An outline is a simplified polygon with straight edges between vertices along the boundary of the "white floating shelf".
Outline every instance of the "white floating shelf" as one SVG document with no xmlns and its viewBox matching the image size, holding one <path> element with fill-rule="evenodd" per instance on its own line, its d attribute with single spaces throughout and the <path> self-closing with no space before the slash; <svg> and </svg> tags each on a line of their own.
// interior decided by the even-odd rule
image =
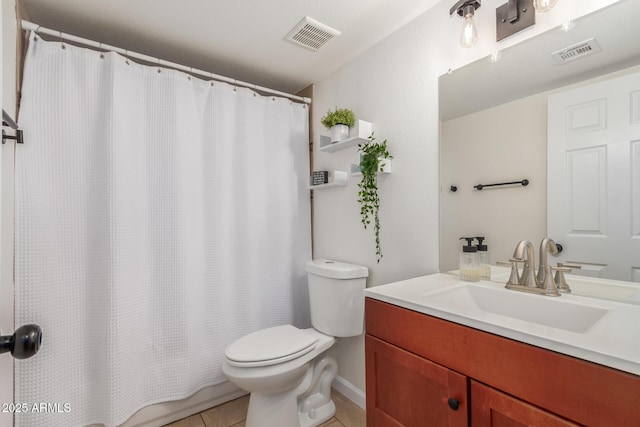
<svg viewBox="0 0 640 427">
<path fill-rule="evenodd" d="M 333 175 L 333 179 L 331 182 L 324 184 L 312 185 L 313 177 L 309 177 L 308 189 L 313 190 L 325 189 L 334 187 L 345 186 L 347 185 L 348 173 L 344 171 L 335 170 L 330 174 Z"/>
<path fill-rule="evenodd" d="M 319 150 L 326 152 L 333 152 L 348 148 L 363 143 L 367 142 L 368 138 L 372 132 L 372 123 L 361 120 L 357 120 L 355 124 L 349 129 L 349 138 L 338 142 L 332 143 L 329 136 L 320 135 L 319 144 Z"/>
<path fill-rule="evenodd" d="M 379 162 L 384 162 L 382 169 L 382 171 L 379 171 L 378 174 L 390 174 L 392 170 L 391 165 L 392 165 L 392 161 L 391 159 L 383 158 L 379 158 Z M 360 176 L 362 175 L 359 164 L 351 163 L 350 172 L 351 176 Z"/>
</svg>

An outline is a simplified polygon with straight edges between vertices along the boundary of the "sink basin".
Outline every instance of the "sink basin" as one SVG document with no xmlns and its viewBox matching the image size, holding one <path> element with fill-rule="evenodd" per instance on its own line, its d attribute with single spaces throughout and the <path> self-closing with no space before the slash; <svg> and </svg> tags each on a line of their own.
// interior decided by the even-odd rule
<svg viewBox="0 0 640 427">
<path fill-rule="evenodd" d="M 555 298 L 523 293 L 502 288 L 498 289 L 468 284 L 462 284 L 451 288 L 433 292 L 427 292 L 422 295 L 432 307 L 446 310 L 459 309 L 463 307 L 467 310 L 477 310 L 479 316 L 483 312 L 487 315 L 497 315 L 577 333 L 585 333 L 610 311 L 603 308 L 580 304 Z"/>
</svg>

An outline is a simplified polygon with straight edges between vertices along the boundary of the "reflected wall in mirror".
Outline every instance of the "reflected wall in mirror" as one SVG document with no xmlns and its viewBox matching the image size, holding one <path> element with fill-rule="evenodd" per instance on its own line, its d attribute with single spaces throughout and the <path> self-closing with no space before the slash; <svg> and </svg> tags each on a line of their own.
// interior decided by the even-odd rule
<svg viewBox="0 0 640 427">
<path fill-rule="evenodd" d="M 640 1 L 623 0 L 578 20 L 570 31 L 551 30 L 504 51 L 500 60 L 492 64 L 487 58 L 470 64 L 440 78 L 440 108 L 441 130 L 440 153 L 440 271 L 457 270 L 460 249 L 459 236 L 485 236 L 493 262 L 510 259 L 518 240 L 530 240 L 537 246 L 546 235 L 559 242 L 566 241 L 565 250 L 557 257 L 549 256 L 549 264 L 560 262 L 580 263 L 584 268 L 571 273 L 599 277 L 640 282 L 640 141 L 640 119 L 634 123 L 632 110 L 623 114 L 630 127 L 622 137 L 628 156 L 626 177 L 628 189 L 614 196 L 604 188 L 593 188 L 593 197 L 605 195 L 601 203 L 589 203 L 589 194 L 581 187 L 582 218 L 609 218 L 613 210 L 625 205 L 625 243 L 617 246 L 603 244 L 617 223 L 599 227 L 564 227 L 564 232 L 549 233 L 547 217 L 557 210 L 568 211 L 576 193 L 568 193 L 564 200 L 547 202 L 548 188 L 572 186 L 557 178 L 547 181 L 548 153 L 548 101 L 550 96 L 628 75 L 632 94 L 626 96 L 626 104 L 640 108 L 640 86 L 640 28 L 635 21 L 640 14 Z M 529 179 L 529 186 L 505 186 L 474 190 L 474 185 L 523 180 Z M 576 247 L 583 244 L 571 239 L 576 235 L 590 235 L 590 255 L 577 254 Z M 557 61 L 552 54 L 588 41 L 588 45 L 567 54 L 568 61 Z M 622 268 L 611 268 L 609 259 L 635 258 L 635 262 Z M 599 163 L 586 161 L 582 175 L 589 176 L 588 171 Z M 597 111 L 585 109 L 583 119 L 588 121 Z M 562 152 L 560 163 L 567 165 L 568 153 Z M 602 207 L 598 212 L 586 212 L 594 206 Z M 609 165 L 603 168 L 610 172 L 617 167 Z M 457 193 L 449 190 L 452 185 L 458 186 Z M 594 146 L 604 147 L 602 138 Z M 612 124 L 614 115 L 603 121 Z M 592 180 L 598 187 L 600 180 Z M 602 151 L 606 159 L 607 148 Z"/>
</svg>

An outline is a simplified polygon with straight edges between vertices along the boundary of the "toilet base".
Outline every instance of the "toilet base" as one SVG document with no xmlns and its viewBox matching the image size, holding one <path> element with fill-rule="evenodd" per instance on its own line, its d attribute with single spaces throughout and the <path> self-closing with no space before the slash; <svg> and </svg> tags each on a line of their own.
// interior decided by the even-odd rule
<svg viewBox="0 0 640 427">
<path fill-rule="evenodd" d="M 245 423 L 245 427 L 315 427 L 323 423 L 331 418 L 335 415 L 336 409 L 334 402 L 330 400 L 323 405 L 307 412 L 299 412 L 295 393 L 292 393 L 284 399 L 282 395 L 261 395 L 253 392 L 250 397 L 249 409 Z"/>
<path fill-rule="evenodd" d="M 284 426 L 297 427 L 299 423 L 297 411 L 297 401 L 295 393 L 291 391 L 285 394 L 278 394 L 267 395 L 253 392 L 250 396 L 249 408 L 245 424 L 246 427 L 271 427 Z"/>
<path fill-rule="evenodd" d="M 314 410 L 311 414 L 299 412 L 298 414 L 300 427 L 314 427 L 319 425 L 333 417 L 335 415 L 336 409 L 334 402 L 330 399 L 329 402 L 320 407 L 314 409 Z M 310 415 L 314 415 L 312 419 Z"/>
<path fill-rule="evenodd" d="M 314 360 L 311 370 L 312 374 L 312 380 L 310 385 L 306 392 L 298 398 L 298 412 L 300 427 L 315 427 L 334 416 L 336 410 L 335 405 L 331 398 L 331 385 L 337 373 L 337 363 L 335 359 L 335 348 L 333 348 Z"/>
<path fill-rule="evenodd" d="M 290 390 L 279 393 L 269 393 L 251 392 L 246 422 L 246 427 L 316 427 L 334 416 L 336 409 L 335 405 L 330 396 L 331 386 L 337 372 L 337 364 L 335 358 L 335 349 L 333 348 L 317 357 L 307 369 L 302 381 Z"/>
</svg>

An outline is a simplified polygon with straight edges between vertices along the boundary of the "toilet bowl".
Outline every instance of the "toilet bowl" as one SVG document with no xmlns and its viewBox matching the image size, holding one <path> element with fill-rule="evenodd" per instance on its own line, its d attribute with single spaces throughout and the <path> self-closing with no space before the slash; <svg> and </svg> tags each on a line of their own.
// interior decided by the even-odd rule
<svg viewBox="0 0 640 427">
<path fill-rule="evenodd" d="M 229 380 L 241 388 L 251 393 L 245 427 L 314 427 L 331 418 L 335 413 L 335 406 L 330 396 L 331 384 L 337 373 L 335 350 L 336 337 L 356 336 L 362 334 L 364 317 L 364 291 L 368 270 L 364 267 L 328 260 L 314 260 L 307 263 L 312 329 L 300 329 L 290 325 L 282 325 L 257 331 L 239 339 L 226 348 L 223 371 Z"/>
</svg>

